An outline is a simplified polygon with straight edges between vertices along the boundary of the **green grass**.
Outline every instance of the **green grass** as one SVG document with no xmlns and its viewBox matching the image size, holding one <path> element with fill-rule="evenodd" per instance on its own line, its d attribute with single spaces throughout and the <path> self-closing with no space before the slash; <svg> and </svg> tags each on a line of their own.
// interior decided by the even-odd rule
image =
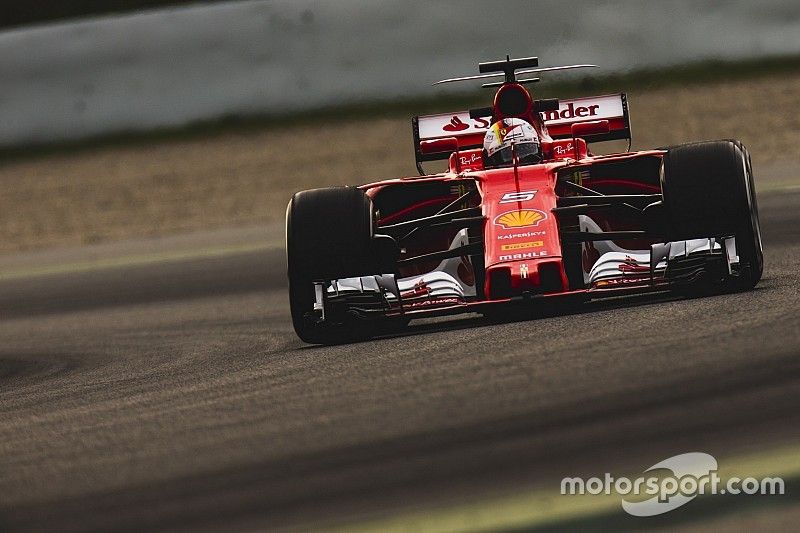
<svg viewBox="0 0 800 533">
<path fill-rule="evenodd" d="M 146 131 L 128 131 L 64 142 L 0 147 L 0 163 L 8 161 L 56 153 L 91 150 L 110 146 L 141 145 L 178 140 L 209 137 L 228 132 L 246 132 L 286 126 L 288 118 L 293 125 L 310 125 L 329 122 L 379 117 L 384 118 L 409 118 L 414 115 L 489 105 L 493 93 L 486 89 L 464 92 L 451 92 L 431 87 L 431 96 L 371 100 L 290 113 L 252 115 L 248 116 L 230 115 L 183 125 Z M 800 72 L 800 54 L 734 61 L 714 60 L 660 68 L 650 68 L 593 76 L 551 78 L 533 86 L 537 97 L 568 97 L 615 92 L 629 92 L 674 86 L 702 85 Z"/>
</svg>

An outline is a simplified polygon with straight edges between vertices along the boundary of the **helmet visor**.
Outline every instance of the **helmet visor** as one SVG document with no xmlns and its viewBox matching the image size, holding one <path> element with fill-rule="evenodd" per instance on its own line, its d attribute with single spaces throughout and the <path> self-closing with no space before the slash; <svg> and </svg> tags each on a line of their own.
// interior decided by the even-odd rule
<svg viewBox="0 0 800 533">
<path fill-rule="evenodd" d="M 539 143 L 533 142 L 527 142 L 523 143 L 512 144 L 504 147 L 497 151 L 488 158 L 490 165 L 496 167 L 509 166 L 513 164 L 513 152 L 515 152 L 521 164 L 526 164 L 537 163 L 541 161 L 540 148 Z"/>
</svg>

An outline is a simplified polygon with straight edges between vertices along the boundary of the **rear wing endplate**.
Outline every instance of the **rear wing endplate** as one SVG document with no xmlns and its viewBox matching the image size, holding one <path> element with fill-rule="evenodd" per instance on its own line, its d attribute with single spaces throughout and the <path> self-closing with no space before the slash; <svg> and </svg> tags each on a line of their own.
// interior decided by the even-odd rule
<svg viewBox="0 0 800 533">
<path fill-rule="evenodd" d="M 578 98 L 559 101 L 559 110 L 540 113 L 551 137 L 555 139 L 571 138 L 571 128 L 573 124 L 586 121 L 609 120 L 609 133 L 587 135 L 583 139 L 590 143 L 624 139 L 631 140 L 631 131 L 626 93 L 608 95 Z M 420 142 L 449 137 L 456 137 L 460 149 L 482 148 L 484 135 L 491 124 L 491 116 L 471 118 L 469 110 L 461 112 L 419 116 L 412 118 L 415 155 L 417 166 L 422 162 L 447 159 L 450 154 L 442 153 L 421 153 Z"/>
</svg>

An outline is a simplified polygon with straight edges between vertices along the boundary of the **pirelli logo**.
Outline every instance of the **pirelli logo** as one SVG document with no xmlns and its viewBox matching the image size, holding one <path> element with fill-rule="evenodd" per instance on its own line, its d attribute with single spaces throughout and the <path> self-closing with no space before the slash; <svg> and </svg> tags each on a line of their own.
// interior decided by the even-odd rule
<svg viewBox="0 0 800 533">
<path fill-rule="evenodd" d="M 524 249 L 537 248 L 543 246 L 543 241 L 531 241 L 529 242 L 515 243 L 509 244 L 505 244 L 501 246 L 502 251 L 520 250 Z"/>
</svg>

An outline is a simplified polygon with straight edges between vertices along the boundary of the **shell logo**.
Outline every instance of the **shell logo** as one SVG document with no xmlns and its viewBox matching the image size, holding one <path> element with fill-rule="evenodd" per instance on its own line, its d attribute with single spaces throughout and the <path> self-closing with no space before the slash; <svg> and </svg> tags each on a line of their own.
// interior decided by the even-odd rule
<svg viewBox="0 0 800 533">
<path fill-rule="evenodd" d="M 546 218 L 546 214 L 540 211 L 527 209 L 529 210 L 518 210 L 506 212 L 498 215 L 493 222 L 497 225 L 507 229 L 535 226 L 540 222 Z"/>
</svg>

